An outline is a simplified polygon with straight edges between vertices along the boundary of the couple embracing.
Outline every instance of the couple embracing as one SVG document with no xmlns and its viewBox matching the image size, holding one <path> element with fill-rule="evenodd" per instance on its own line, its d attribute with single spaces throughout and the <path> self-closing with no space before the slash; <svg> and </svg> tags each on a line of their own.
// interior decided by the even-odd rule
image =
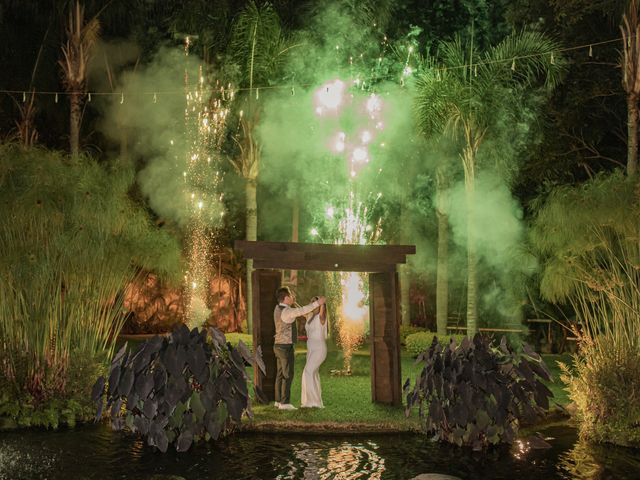
<svg viewBox="0 0 640 480">
<path fill-rule="evenodd" d="M 278 303 L 274 311 L 275 334 L 274 351 L 276 357 L 277 369 L 275 385 L 275 407 L 284 410 L 293 410 L 297 409 L 291 403 L 291 386 L 294 374 L 294 352 L 297 335 L 296 318 L 304 315 L 307 320 L 305 327 L 307 334 L 307 358 L 302 377 L 301 407 L 306 408 L 316 407 L 323 408 L 319 372 L 320 365 L 324 362 L 327 353 L 326 340 L 327 336 L 326 299 L 322 296 L 313 298 L 311 303 L 299 308 L 295 303 L 295 296 L 288 287 L 280 287 L 276 294 Z"/>
</svg>

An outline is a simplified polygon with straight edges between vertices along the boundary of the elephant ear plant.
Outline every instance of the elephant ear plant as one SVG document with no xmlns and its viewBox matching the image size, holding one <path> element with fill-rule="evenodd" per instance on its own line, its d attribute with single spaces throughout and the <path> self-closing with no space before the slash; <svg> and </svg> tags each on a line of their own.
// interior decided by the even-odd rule
<svg viewBox="0 0 640 480">
<path fill-rule="evenodd" d="M 141 344 L 135 353 L 131 353 L 125 344 L 113 359 L 108 378 L 100 377 L 94 385 L 92 395 L 97 405 L 96 420 L 100 419 L 104 408 L 110 410 L 111 424 L 115 430 L 129 429 L 146 437 L 148 444 L 165 453 L 169 444 L 175 444 L 176 451 L 187 451 L 194 441 L 216 439 L 232 430 L 234 425 L 239 425 L 244 412 L 252 416 L 244 363 L 257 364 L 264 373 L 264 365 L 259 351 L 253 356 L 241 341 L 236 348 L 228 345 L 223 334 L 214 328 L 194 329 L 190 331 L 183 324 L 167 338 L 156 336 Z"/>
<path fill-rule="evenodd" d="M 508 345 L 505 336 L 497 347 L 493 347 L 489 337 L 476 334 L 472 341 L 466 336 L 458 346 L 453 338 L 448 346 L 442 346 L 435 336 L 430 347 L 418 356 L 416 363 L 424 362 L 424 367 L 411 390 L 409 378 L 404 387 L 407 398 L 407 416 L 417 404 L 425 432 L 434 438 L 461 446 L 467 445 L 478 451 L 490 445 L 515 442 L 520 422 L 535 422 L 549 407 L 549 398 L 554 396 L 541 380 L 550 381 L 550 374 L 542 359 L 527 345 L 523 345 L 523 352 L 518 354 Z M 549 445 L 538 437 L 531 437 L 530 442 L 532 448 L 543 448 Z"/>
</svg>

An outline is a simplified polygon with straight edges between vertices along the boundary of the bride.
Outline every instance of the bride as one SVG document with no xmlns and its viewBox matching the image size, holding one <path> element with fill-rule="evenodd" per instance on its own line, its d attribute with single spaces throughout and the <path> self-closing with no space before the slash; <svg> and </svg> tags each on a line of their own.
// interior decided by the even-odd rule
<svg viewBox="0 0 640 480">
<path fill-rule="evenodd" d="M 307 337 L 307 354 L 306 363 L 302 375 L 301 398 L 301 407 L 311 408 L 309 407 L 325 408 L 322 401 L 319 368 L 326 358 L 327 352 L 327 348 L 326 344 L 327 332 L 326 305 L 323 304 L 310 313 L 305 326 Z M 319 297 L 313 297 L 312 302 L 316 300 Z"/>
</svg>

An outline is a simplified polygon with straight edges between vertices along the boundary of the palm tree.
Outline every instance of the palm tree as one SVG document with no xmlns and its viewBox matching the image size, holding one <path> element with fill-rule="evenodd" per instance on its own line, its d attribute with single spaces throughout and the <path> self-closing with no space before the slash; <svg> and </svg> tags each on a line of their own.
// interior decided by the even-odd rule
<svg viewBox="0 0 640 480">
<path fill-rule="evenodd" d="M 523 31 L 509 36 L 496 46 L 489 49 L 482 54 L 475 49 L 472 39 L 469 45 L 464 45 L 459 38 L 443 44 L 440 49 L 440 67 L 428 69 L 418 79 L 416 104 L 419 126 L 426 137 L 448 134 L 462 141 L 459 154 L 464 172 L 467 215 L 467 332 L 470 336 L 477 332 L 477 258 L 474 217 L 475 177 L 478 168 L 476 155 L 486 139 L 498 133 L 501 114 L 515 117 L 522 107 L 522 100 L 527 88 L 532 89 L 543 88 L 552 89 L 559 81 L 564 68 L 563 60 L 557 56 L 558 44 L 540 33 Z"/>
<path fill-rule="evenodd" d="M 622 67 L 623 76 L 622 81 L 623 87 L 627 96 L 627 130 L 628 134 L 627 145 L 627 174 L 631 176 L 636 175 L 638 160 L 638 121 L 639 111 L 638 102 L 640 98 L 640 23 L 638 13 L 638 0 L 630 0 L 628 10 L 623 16 L 623 23 L 619 26 L 623 36 Z"/>
<path fill-rule="evenodd" d="M 445 337 L 447 333 L 448 309 L 448 263 L 449 223 L 447 211 L 447 198 L 448 178 L 445 172 L 444 166 L 438 166 L 436 174 L 436 212 L 438 223 L 438 239 L 436 283 L 436 316 L 437 334 L 441 337 Z"/>
<path fill-rule="evenodd" d="M 62 57 L 59 61 L 62 70 L 64 87 L 69 94 L 70 104 L 70 146 L 71 154 L 75 156 L 79 154 L 79 138 L 82 113 L 81 109 L 83 97 L 86 93 L 87 71 L 92 49 L 99 35 L 100 25 L 96 16 L 85 23 L 84 8 L 77 0 L 69 12 L 66 28 L 66 41 L 62 46 Z"/>
<path fill-rule="evenodd" d="M 288 45 L 281 28 L 279 18 L 271 4 L 267 3 L 259 7 L 252 0 L 239 14 L 234 21 L 229 46 L 229 56 L 240 70 L 240 86 L 247 89 L 242 102 L 244 109 L 240 112 L 238 134 L 233 138 L 238 147 L 236 156 L 231 158 L 231 162 L 237 172 L 245 181 L 246 217 L 246 240 L 255 241 L 257 237 L 257 202 L 256 195 L 261 153 L 261 148 L 257 140 L 255 129 L 260 119 L 261 109 L 259 99 L 259 89 L 275 76 L 282 65 L 286 54 L 292 47 Z M 250 301 L 252 294 L 251 277 L 254 263 L 250 258 L 247 262 L 247 300 Z M 252 309 L 247 308 L 247 329 L 251 333 L 252 323 Z"/>
</svg>

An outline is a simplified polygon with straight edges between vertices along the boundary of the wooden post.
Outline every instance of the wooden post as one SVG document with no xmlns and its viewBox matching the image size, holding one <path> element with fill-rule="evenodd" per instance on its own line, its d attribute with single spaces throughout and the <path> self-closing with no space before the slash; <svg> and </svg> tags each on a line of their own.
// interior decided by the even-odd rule
<svg viewBox="0 0 640 480">
<path fill-rule="evenodd" d="M 370 299 L 371 358 L 372 400 L 378 403 L 384 403 L 398 406 L 402 404 L 401 391 L 400 346 L 399 323 L 400 316 L 399 307 L 399 286 L 397 272 L 384 272 L 382 273 L 371 273 L 369 277 Z"/>
<path fill-rule="evenodd" d="M 252 293 L 251 306 L 253 313 L 253 340 L 254 348 L 262 347 L 263 360 L 266 368 L 266 375 L 262 374 L 258 368 L 254 366 L 254 384 L 260 388 L 269 401 L 274 401 L 275 396 L 276 359 L 273 348 L 274 343 L 275 327 L 273 319 L 273 314 L 276 303 L 275 294 L 280 285 L 281 275 L 279 271 L 258 269 L 252 272 L 252 283 L 253 289 Z"/>
</svg>

